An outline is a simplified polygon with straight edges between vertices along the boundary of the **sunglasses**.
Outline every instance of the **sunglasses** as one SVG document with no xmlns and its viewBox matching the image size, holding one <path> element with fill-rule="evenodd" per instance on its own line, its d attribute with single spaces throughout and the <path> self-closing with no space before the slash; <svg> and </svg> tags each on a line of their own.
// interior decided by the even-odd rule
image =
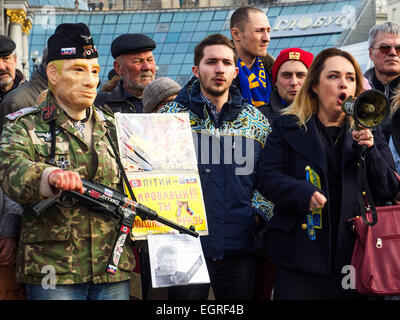
<svg viewBox="0 0 400 320">
<path fill-rule="evenodd" d="M 390 46 L 392 45 L 382 45 L 378 47 L 372 47 L 370 48 L 377 49 L 383 54 L 389 54 L 391 51 L 392 46 L 395 49 L 396 53 L 396 54 L 400 56 L 400 45 Z"/>
</svg>

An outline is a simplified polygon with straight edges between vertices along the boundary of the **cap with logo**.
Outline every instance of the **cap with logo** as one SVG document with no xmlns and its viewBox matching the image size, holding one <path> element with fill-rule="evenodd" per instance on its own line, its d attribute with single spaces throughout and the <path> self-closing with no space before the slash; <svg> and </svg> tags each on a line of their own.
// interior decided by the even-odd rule
<svg viewBox="0 0 400 320">
<path fill-rule="evenodd" d="M 89 29 L 84 23 L 78 23 L 74 24 L 70 23 L 65 23 L 57 26 L 57 27 L 54 33 L 48 40 L 48 62 L 56 60 L 71 59 L 90 59 L 98 57 L 98 53 Z"/>
</svg>

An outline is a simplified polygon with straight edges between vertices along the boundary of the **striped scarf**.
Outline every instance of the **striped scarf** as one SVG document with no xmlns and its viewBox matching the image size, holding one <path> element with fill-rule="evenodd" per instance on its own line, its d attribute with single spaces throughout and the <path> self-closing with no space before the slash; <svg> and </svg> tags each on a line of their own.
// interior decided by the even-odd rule
<svg viewBox="0 0 400 320">
<path fill-rule="evenodd" d="M 239 58 L 237 65 L 239 69 L 239 78 L 241 89 L 242 95 L 248 102 L 256 107 L 259 107 L 269 102 L 270 95 L 271 91 L 271 85 L 269 80 L 267 76 L 261 59 L 258 56 L 251 70 L 247 68 L 244 62 Z"/>
</svg>

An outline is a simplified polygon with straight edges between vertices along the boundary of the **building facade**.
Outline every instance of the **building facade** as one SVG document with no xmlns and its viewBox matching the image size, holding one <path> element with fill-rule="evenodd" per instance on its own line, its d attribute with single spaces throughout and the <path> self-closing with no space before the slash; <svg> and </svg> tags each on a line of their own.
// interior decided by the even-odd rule
<svg viewBox="0 0 400 320">
<path fill-rule="evenodd" d="M 182 85 L 192 76 L 193 50 L 197 43 L 209 34 L 222 33 L 230 38 L 229 24 L 231 15 L 238 6 L 249 4 L 259 7 L 267 14 L 272 28 L 268 52 L 275 58 L 283 48 L 298 47 L 316 54 L 325 48 L 335 46 L 347 46 L 367 40 L 369 30 L 375 23 L 376 9 L 375 0 L 367 0 L 289 1 L 284 2 L 256 0 L 196 0 L 199 7 L 193 8 L 183 6 L 185 0 L 177 7 L 173 4 L 169 9 L 163 0 L 155 0 L 162 9 L 135 9 L 130 7 L 142 5 L 147 0 L 133 1 L 125 1 L 126 10 L 117 10 L 121 3 L 115 0 L 111 11 L 106 8 L 106 0 L 102 11 L 97 7 L 93 10 L 86 1 L 62 0 L 35 0 L 25 1 L 14 1 L 0 0 L 4 2 L 4 8 L 24 10 L 26 16 L 18 16 L 16 11 L 14 16 L 8 15 L 6 10 L 3 34 L 9 34 L 13 30 L 18 30 L 15 38 L 23 38 L 24 33 L 29 41 L 29 46 L 25 40 L 18 40 L 19 53 L 23 58 L 25 69 L 29 66 L 30 55 L 32 52 L 40 54 L 58 24 L 83 22 L 89 26 L 100 55 L 99 60 L 101 67 L 101 82 L 106 81 L 108 73 L 113 67 L 113 59 L 110 52 L 111 41 L 123 33 L 145 33 L 157 43 L 157 48 L 153 51 L 158 67 L 157 76 L 168 76 Z M 9 3 L 19 3 L 23 8 L 17 7 L 11 8 Z M 25 23 L 27 28 L 23 29 L 25 19 L 31 19 L 31 24 Z M 237 6 L 226 6 L 228 2 Z M 98 6 L 99 1 L 93 0 Z M 32 62 L 29 69 L 33 70 Z M 27 51 L 23 43 L 28 47 Z"/>
</svg>

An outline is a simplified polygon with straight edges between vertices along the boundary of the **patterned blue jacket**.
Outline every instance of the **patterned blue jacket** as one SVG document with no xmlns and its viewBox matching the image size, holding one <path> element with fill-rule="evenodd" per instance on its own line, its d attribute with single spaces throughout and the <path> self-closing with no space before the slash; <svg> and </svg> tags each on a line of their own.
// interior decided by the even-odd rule
<svg viewBox="0 0 400 320">
<path fill-rule="evenodd" d="M 207 217 L 209 235 L 201 237 L 204 254 L 207 258 L 220 259 L 225 255 L 249 254 L 256 249 L 256 225 L 254 215 L 258 214 L 265 220 L 269 220 L 273 206 L 254 190 L 256 173 L 260 152 L 270 131 L 270 126 L 266 117 L 254 107 L 250 105 L 241 97 L 239 89 L 233 85 L 230 89 L 230 100 L 222 107 L 222 119 L 217 125 L 214 121 L 210 111 L 200 94 L 200 85 L 197 79 L 193 78 L 185 86 L 174 101 L 162 108 L 159 112 L 178 113 L 185 112 L 189 113 L 196 151 Z"/>
</svg>

